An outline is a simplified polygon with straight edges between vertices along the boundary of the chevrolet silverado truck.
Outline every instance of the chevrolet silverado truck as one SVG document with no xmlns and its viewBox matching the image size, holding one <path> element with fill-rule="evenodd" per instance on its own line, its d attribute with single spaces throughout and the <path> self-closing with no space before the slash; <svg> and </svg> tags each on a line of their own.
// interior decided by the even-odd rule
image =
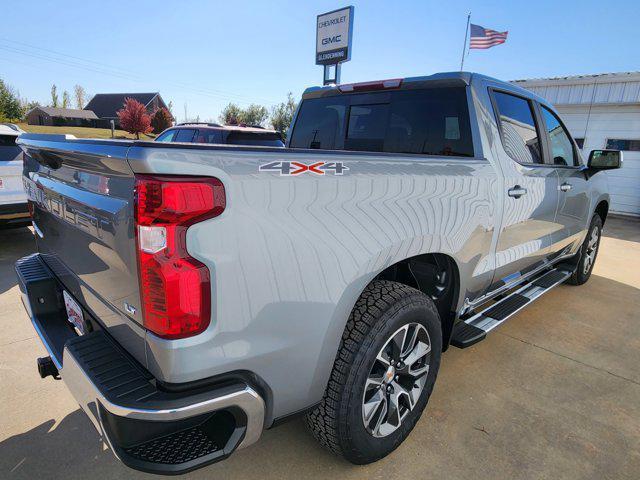
<svg viewBox="0 0 640 480">
<path fill-rule="evenodd" d="M 264 430 L 300 413 L 321 444 L 357 465 L 374 461 L 392 452 L 410 433 L 423 412 L 435 384 L 442 352 L 450 346 L 467 348 L 561 282 L 582 285 L 592 272 L 609 206 L 606 170 L 622 165 L 620 151 L 592 151 L 586 163 L 556 111 L 546 101 L 519 87 L 474 73 L 442 73 L 429 76 L 306 89 L 292 124 L 286 148 L 134 141 L 81 140 L 62 136 L 24 134 L 18 142 L 25 153 L 24 176 L 38 252 L 17 261 L 16 268 L 25 308 L 49 355 L 38 360 L 39 374 L 62 379 L 115 455 L 130 468 L 173 475 L 216 462 L 257 441 Z"/>
</svg>

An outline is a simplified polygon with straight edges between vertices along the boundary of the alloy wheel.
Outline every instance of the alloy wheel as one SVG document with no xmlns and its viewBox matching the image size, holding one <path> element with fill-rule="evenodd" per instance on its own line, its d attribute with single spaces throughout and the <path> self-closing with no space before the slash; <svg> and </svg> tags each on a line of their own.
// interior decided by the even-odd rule
<svg viewBox="0 0 640 480">
<path fill-rule="evenodd" d="M 386 437 L 398 429 L 406 417 L 415 407 L 425 386 L 429 368 L 431 344 L 428 332 L 421 323 L 409 323 L 395 331 L 387 340 L 377 355 L 366 381 L 362 405 L 362 417 L 366 430 L 375 437 Z"/>
<path fill-rule="evenodd" d="M 587 276 L 594 262 L 597 253 L 599 237 L 599 230 L 596 226 L 592 231 L 589 239 L 587 245 L 585 252 L 585 258 L 583 272 Z"/>
</svg>

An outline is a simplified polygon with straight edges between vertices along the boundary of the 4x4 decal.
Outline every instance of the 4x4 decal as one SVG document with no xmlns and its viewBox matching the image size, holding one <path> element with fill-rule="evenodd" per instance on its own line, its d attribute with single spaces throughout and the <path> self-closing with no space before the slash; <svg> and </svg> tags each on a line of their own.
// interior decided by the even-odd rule
<svg viewBox="0 0 640 480">
<path fill-rule="evenodd" d="M 350 169 L 341 162 L 317 162 L 310 164 L 294 161 L 276 161 L 259 165 L 259 172 L 277 172 L 282 176 L 293 176 L 308 173 L 318 175 L 324 175 L 328 173 L 335 175 L 343 175 L 344 172 Z"/>
</svg>

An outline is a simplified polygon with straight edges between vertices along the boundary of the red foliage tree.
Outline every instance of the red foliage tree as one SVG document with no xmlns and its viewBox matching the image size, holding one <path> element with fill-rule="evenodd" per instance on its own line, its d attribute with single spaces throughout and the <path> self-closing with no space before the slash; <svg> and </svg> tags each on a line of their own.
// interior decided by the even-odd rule
<svg viewBox="0 0 640 480">
<path fill-rule="evenodd" d="M 135 134 L 137 139 L 139 139 L 139 133 L 148 133 L 152 131 L 151 123 L 151 119 L 146 110 L 145 106 L 136 100 L 131 98 L 126 98 L 122 109 L 116 112 L 120 121 L 121 128 L 130 133 Z"/>
<path fill-rule="evenodd" d="M 165 108 L 161 108 L 156 110 L 151 118 L 151 124 L 153 128 L 153 132 L 157 134 L 160 133 L 171 126 L 173 119 L 169 111 Z"/>
</svg>

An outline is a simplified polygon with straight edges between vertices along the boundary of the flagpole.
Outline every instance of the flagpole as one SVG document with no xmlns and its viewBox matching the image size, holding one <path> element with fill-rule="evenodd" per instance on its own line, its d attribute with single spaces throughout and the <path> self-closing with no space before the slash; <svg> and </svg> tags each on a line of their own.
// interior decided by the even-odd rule
<svg viewBox="0 0 640 480">
<path fill-rule="evenodd" d="M 467 42 L 469 28 L 471 12 L 468 13 L 468 14 L 465 32 L 465 37 L 463 46 L 461 62 L 460 71 L 463 71 L 465 53 Z"/>
</svg>

